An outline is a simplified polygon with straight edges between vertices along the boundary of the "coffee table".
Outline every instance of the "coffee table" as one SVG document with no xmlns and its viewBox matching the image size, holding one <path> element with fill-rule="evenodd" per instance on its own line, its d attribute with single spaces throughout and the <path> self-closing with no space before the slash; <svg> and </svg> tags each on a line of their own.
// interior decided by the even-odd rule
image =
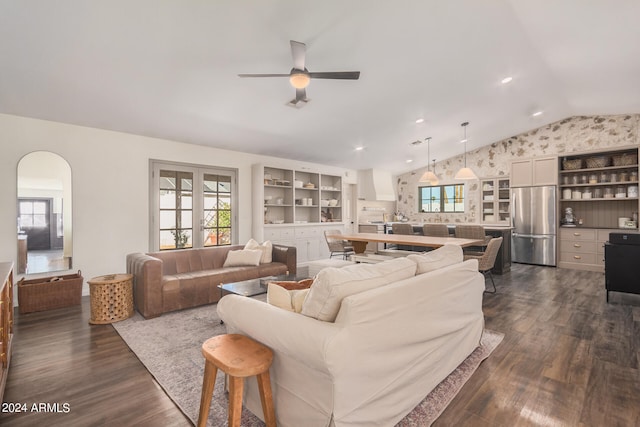
<svg viewBox="0 0 640 427">
<path fill-rule="evenodd" d="M 220 298 L 222 298 L 224 292 L 249 297 L 267 293 L 268 283 L 274 281 L 297 281 L 309 278 L 307 265 L 302 267 L 298 267 L 296 274 L 269 276 L 260 278 L 217 285 L 220 290 Z M 221 325 L 223 322 L 221 319 Z"/>
<path fill-rule="evenodd" d="M 220 293 L 220 297 L 222 297 L 224 292 L 249 297 L 267 293 L 267 287 L 269 282 L 274 281 L 296 281 L 308 278 L 308 267 L 299 267 L 296 274 L 269 276 L 261 278 L 235 282 L 219 284 Z"/>
</svg>

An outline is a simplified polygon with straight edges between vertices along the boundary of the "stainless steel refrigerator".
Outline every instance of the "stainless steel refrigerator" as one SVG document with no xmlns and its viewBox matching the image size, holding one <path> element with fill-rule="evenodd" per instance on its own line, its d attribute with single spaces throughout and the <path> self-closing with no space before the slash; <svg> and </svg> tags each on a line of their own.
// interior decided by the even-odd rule
<svg viewBox="0 0 640 427">
<path fill-rule="evenodd" d="M 557 229 L 556 186 L 540 186 L 536 187 L 511 188 L 512 244 L 512 261 L 520 263 L 556 266 Z"/>
</svg>

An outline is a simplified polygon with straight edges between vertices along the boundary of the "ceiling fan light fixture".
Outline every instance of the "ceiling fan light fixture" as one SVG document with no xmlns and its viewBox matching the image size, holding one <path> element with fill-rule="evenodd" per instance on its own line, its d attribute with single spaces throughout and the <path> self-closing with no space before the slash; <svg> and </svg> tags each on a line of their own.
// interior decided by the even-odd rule
<svg viewBox="0 0 640 427">
<path fill-rule="evenodd" d="M 296 73 L 292 73 L 290 76 L 290 82 L 293 87 L 297 89 L 302 89 L 306 88 L 309 84 L 310 83 L 310 79 L 309 75 L 303 72 L 298 72 Z"/>
</svg>

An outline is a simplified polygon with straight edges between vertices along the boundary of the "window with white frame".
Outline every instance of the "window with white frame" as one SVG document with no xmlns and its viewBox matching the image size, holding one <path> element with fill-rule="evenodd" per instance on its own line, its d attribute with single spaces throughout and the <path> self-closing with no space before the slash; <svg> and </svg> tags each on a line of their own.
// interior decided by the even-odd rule
<svg viewBox="0 0 640 427">
<path fill-rule="evenodd" d="M 152 178 L 151 211 L 151 232 L 150 245 L 153 250 L 167 250 L 200 247 L 230 245 L 237 242 L 237 201 L 237 170 L 186 164 L 151 161 Z"/>
</svg>

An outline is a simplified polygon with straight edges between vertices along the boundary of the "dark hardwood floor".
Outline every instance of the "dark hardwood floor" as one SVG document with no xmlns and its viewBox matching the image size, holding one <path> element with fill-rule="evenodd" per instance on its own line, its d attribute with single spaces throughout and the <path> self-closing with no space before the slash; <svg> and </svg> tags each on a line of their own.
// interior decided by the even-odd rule
<svg viewBox="0 0 640 427">
<path fill-rule="evenodd" d="M 640 296 L 611 293 L 611 303 L 605 303 L 604 274 L 515 264 L 510 273 L 495 277 L 498 294 L 485 294 L 484 307 L 487 328 L 505 333 L 504 341 L 480 367 L 434 425 L 439 426 L 639 426 L 640 420 Z M 4 402 L 27 403 L 28 413 L 0 413 L 0 426 L 189 426 L 189 422 L 160 388 L 110 325 L 88 325 L 89 307 L 88 298 L 84 297 L 82 306 L 25 315 L 16 314 L 13 357 Z M 69 412 L 30 412 L 32 403 L 68 403 Z"/>
<path fill-rule="evenodd" d="M 190 422 L 162 390 L 134 354 L 130 350 L 111 325 L 89 325 L 90 310 L 89 297 L 83 297 L 81 306 L 21 315 L 16 311 L 14 325 L 14 336 L 12 357 L 0 421 L 0 426 L 67 426 L 71 427 L 108 426 L 191 426 Z M 34 403 L 60 403 L 59 412 L 39 412 L 31 410 Z M 17 413 L 10 411 L 9 403 L 27 404 L 27 412 Z M 64 412 L 64 403 L 68 404 L 68 412 Z"/>
</svg>

